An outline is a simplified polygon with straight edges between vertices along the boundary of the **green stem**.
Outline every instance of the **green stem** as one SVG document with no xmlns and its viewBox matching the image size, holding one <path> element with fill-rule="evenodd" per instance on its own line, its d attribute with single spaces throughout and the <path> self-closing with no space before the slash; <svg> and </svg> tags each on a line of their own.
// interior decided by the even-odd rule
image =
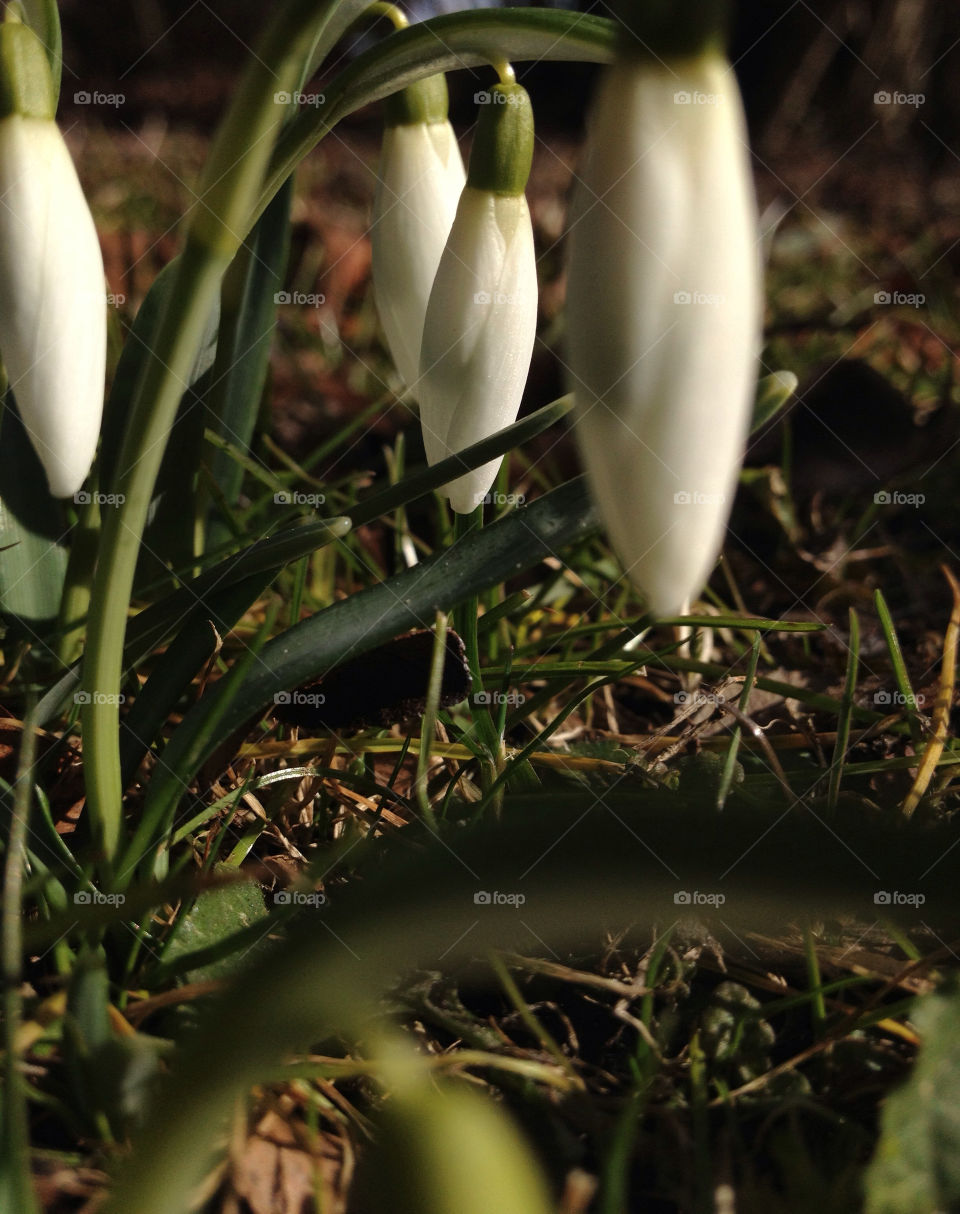
<svg viewBox="0 0 960 1214">
<path fill-rule="evenodd" d="M 408 28 L 409 22 L 407 17 L 396 5 L 380 0 L 374 0 L 366 10 L 368 15 L 375 17 L 383 16 L 389 19 L 396 29 Z"/>
<path fill-rule="evenodd" d="M 88 616 L 93 578 L 100 532 L 100 508 L 95 498 L 80 511 L 78 522 L 72 534 L 70 552 L 61 600 L 59 618 L 61 633 L 58 649 L 58 654 L 62 663 L 67 666 L 78 660 L 83 650 L 83 642 Z"/>
<path fill-rule="evenodd" d="M 147 364 L 134 399 L 130 421 L 121 452 L 121 467 L 130 470 L 120 478 L 121 506 L 107 515 L 102 532 L 99 559 L 91 597 L 87 647 L 83 667 L 83 685 L 89 699 L 82 712 L 86 791 L 91 823 L 108 866 L 120 845 L 122 821 L 122 788 L 119 745 L 119 689 L 122 671 L 122 652 L 135 569 L 152 493 L 165 445 L 207 316 L 215 300 L 229 257 L 188 243 L 171 297 L 179 306 L 167 309 L 158 335 L 156 353 Z"/>
<path fill-rule="evenodd" d="M 415 791 L 421 812 L 430 829 L 436 834 L 437 822 L 428 794 L 431 744 L 434 738 L 446 654 L 447 614 L 439 610 L 436 614 L 434 641 L 426 705 L 421 724 L 421 742 L 418 755 Z"/>
<path fill-rule="evenodd" d="M 849 608 L 850 637 L 846 678 L 838 717 L 836 739 L 833 758 L 831 762 L 828 785 L 828 804 L 831 809 L 836 808 L 844 772 L 844 763 L 848 746 L 859 662 L 859 621 L 855 609 Z"/>
<path fill-rule="evenodd" d="M 5 1100 L 0 1121 L 2 1132 L 0 1143 L 0 1208 L 31 1214 L 37 1209 L 30 1179 L 28 1117 L 26 1087 L 19 1065 L 17 1035 L 21 1017 L 22 890 L 36 742 L 35 705 L 31 703 L 24 722 L 4 868 L 2 933 L 3 1039 Z"/>
<path fill-rule="evenodd" d="M 144 368 L 133 399 L 120 456 L 122 506 L 109 513 L 104 526 L 92 596 L 83 677 L 90 700 L 83 712 L 86 787 L 91 823 L 107 870 L 120 845 L 122 826 L 122 786 L 119 747 L 119 692 L 124 635 L 136 564 L 153 488 L 182 392 L 224 274 L 249 227 L 249 221 L 280 126 L 289 113 L 289 105 L 278 104 L 276 96 L 294 90 L 308 56 L 334 15 L 363 7 L 357 0 L 329 0 L 318 7 L 315 0 L 288 0 L 268 29 L 258 54 L 253 56 L 213 145 L 186 234 L 185 245 L 151 357 Z"/>
<path fill-rule="evenodd" d="M 488 761 L 483 763 L 481 781 L 485 791 L 496 780 L 502 757 L 502 739 L 494 723 L 493 716 L 481 697 L 484 692 L 481 668 L 478 633 L 479 596 L 473 595 L 457 607 L 454 614 L 455 625 L 463 640 L 472 683 L 470 706 L 479 741 L 489 757 Z M 454 544 L 458 543 L 474 530 L 480 530 L 483 525 L 483 505 L 468 514 L 454 514 Z"/>
<path fill-rule="evenodd" d="M 605 18 L 579 13 L 521 8 L 513 10 L 480 10 L 447 14 L 394 32 L 355 60 L 324 89 L 325 102 L 299 114 L 278 141 L 260 197 L 247 221 L 252 227 L 275 193 L 308 152 L 347 114 L 428 76 L 469 67 L 483 67 L 507 55 L 514 62 L 542 59 L 607 63 L 615 57 L 617 24 Z"/>
</svg>

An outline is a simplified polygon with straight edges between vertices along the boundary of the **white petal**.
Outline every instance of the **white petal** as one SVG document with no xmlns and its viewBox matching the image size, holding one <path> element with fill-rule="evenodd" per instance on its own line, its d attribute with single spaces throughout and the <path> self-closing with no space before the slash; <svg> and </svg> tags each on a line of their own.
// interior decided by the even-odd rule
<svg viewBox="0 0 960 1214">
<path fill-rule="evenodd" d="M 94 459 L 102 415 L 106 345 L 106 303 L 103 264 L 95 228 L 68 151 L 57 126 L 50 121 L 13 116 L 0 121 L 0 349 L 26 430 L 47 474 L 51 494 L 62 498 L 79 490 Z"/>
<path fill-rule="evenodd" d="M 577 405 L 577 434 L 593 492 L 611 540 L 628 573 L 657 615 L 672 614 L 701 590 L 720 548 L 745 443 L 756 376 L 756 354 L 760 320 L 760 281 L 757 220 L 740 99 L 732 71 L 718 56 L 706 56 L 669 67 L 621 61 L 606 72 L 594 104 L 587 154 L 572 210 L 567 314 L 569 359 Z"/>
<path fill-rule="evenodd" d="M 376 305 L 389 349 L 403 381 L 416 397 L 421 338 L 429 294 L 465 181 L 463 162 L 449 122 L 388 127 L 384 135 L 371 235 Z"/>
<path fill-rule="evenodd" d="M 535 251 L 529 211 L 524 196 L 502 197 L 468 187 L 464 190 L 435 281 L 427 311 L 420 362 L 421 420 L 428 462 L 434 464 L 516 421 L 529 368 L 536 333 L 537 285 Z M 454 510 L 465 514 L 481 502 L 493 483 L 502 460 L 497 459 L 457 479 L 445 488 Z"/>
</svg>

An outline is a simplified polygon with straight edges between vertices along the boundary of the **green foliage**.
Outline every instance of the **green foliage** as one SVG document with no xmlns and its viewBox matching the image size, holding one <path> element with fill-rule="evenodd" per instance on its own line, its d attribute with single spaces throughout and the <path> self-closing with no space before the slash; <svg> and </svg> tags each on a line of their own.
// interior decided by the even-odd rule
<svg viewBox="0 0 960 1214">
<path fill-rule="evenodd" d="M 60 606 L 68 557 L 65 535 L 66 529 L 63 505 L 49 494 L 45 473 L 27 438 L 23 425 L 9 392 L 5 392 L 0 427 L 0 608 L 8 620 L 19 621 L 28 636 L 42 633 L 56 620 Z"/>
<path fill-rule="evenodd" d="M 882 1130 L 875 1158 L 866 1174 L 866 1214 L 924 1214 L 956 1208 L 960 1202 L 960 1040 L 956 1030 L 960 996 L 955 983 L 920 1002 L 913 1020 L 924 1044 L 908 1081 L 887 1099 L 883 1113 Z"/>
<path fill-rule="evenodd" d="M 167 966 L 179 970 L 186 981 L 206 981 L 230 976 L 236 968 L 237 958 L 230 954 L 217 961 L 191 969 L 184 969 L 176 964 L 180 959 L 214 949 L 242 930 L 263 922 L 268 916 L 262 892 L 253 882 L 236 882 L 210 890 L 200 895 L 190 910 L 180 913 L 173 933 L 164 951 L 164 961 Z M 235 871 L 221 865 L 221 871 Z"/>
</svg>

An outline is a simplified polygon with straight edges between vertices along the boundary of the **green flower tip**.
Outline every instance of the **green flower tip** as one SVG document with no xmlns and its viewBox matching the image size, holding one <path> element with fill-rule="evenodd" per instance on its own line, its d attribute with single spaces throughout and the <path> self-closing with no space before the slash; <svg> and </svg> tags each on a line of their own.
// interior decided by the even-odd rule
<svg viewBox="0 0 960 1214">
<path fill-rule="evenodd" d="M 622 47 L 626 52 L 655 59 L 682 58 L 725 48 L 730 12 L 730 0 L 613 0 L 613 7 L 620 22 Z"/>
<path fill-rule="evenodd" d="M 53 120 L 55 113 L 56 101 L 53 82 L 47 58 L 42 44 L 30 27 L 16 20 L 0 23 L 0 119 L 15 115 Z"/>
<path fill-rule="evenodd" d="M 415 82 L 388 97 L 385 102 L 385 124 L 389 127 L 396 126 L 439 123 L 448 120 L 448 92 L 445 75 L 440 73 Z"/>
<path fill-rule="evenodd" d="M 528 93 L 520 84 L 499 82 L 488 91 L 477 92 L 475 99 L 481 107 L 468 170 L 468 186 L 500 195 L 513 196 L 524 193 L 532 162 L 534 138 L 533 110 Z"/>
</svg>

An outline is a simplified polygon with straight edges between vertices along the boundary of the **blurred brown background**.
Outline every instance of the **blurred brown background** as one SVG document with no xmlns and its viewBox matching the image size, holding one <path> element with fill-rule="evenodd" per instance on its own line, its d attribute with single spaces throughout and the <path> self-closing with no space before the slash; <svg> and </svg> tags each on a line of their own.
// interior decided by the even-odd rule
<svg viewBox="0 0 960 1214">
<path fill-rule="evenodd" d="M 760 0 L 740 0 L 731 49 L 744 90 L 755 138 L 772 154 L 784 152 L 796 132 L 833 139 L 860 132 L 864 119 L 877 121 L 879 143 L 903 149 L 914 138 L 925 159 L 933 162 L 952 153 L 960 111 L 960 5 L 942 0 L 797 0 L 777 5 Z M 125 104 L 115 117 L 131 123 L 151 114 L 206 128 L 221 112 L 234 78 L 266 18 L 266 6 L 249 0 L 136 0 L 103 0 L 94 6 L 81 0 L 61 0 L 65 48 L 64 113 L 71 111 L 75 92 L 124 93 Z M 525 70 L 540 94 L 542 120 L 575 129 L 581 119 L 586 88 L 571 88 L 571 68 L 546 65 Z M 874 95 L 882 91 L 924 95 L 922 106 L 875 106 Z M 573 77 L 586 84 L 591 69 L 573 70 Z M 604 5 L 588 4 L 593 11 L 604 12 Z"/>
</svg>

